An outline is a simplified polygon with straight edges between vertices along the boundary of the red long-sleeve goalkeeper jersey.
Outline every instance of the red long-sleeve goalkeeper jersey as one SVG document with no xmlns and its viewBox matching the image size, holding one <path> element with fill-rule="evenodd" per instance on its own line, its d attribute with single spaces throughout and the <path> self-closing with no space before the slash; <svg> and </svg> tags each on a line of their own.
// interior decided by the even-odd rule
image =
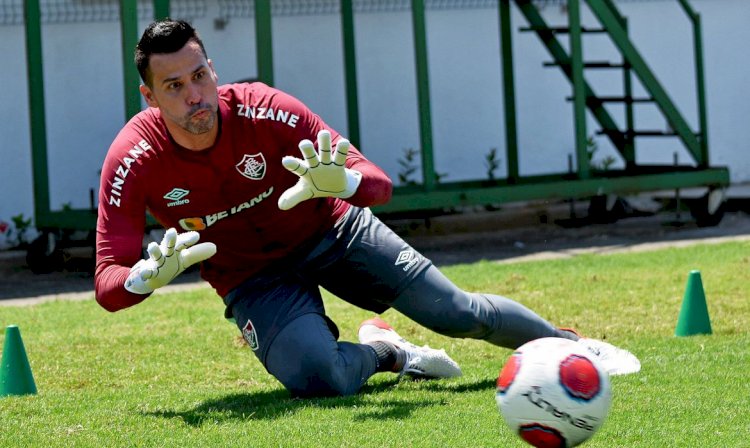
<svg viewBox="0 0 750 448">
<path fill-rule="evenodd" d="M 303 248 L 313 246 L 353 204 L 362 207 L 385 203 L 390 197 L 393 185 L 387 175 L 352 146 L 345 165 L 362 173 L 362 180 L 356 194 L 349 199 L 321 198 L 304 201 L 288 211 L 281 211 L 277 205 L 278 197 L 300 179 L 282 166 L 281 159 L 286 155 L 301 157 L 297 143 L 304 138 L 316 141 L 318 130 L 329 129 L 334 143 L 342 137 L 296 98 L 260 83 L 219 86 L 219 134 L 213 147 L 202 151 L 191 151 L 177 145 L 170 137 L 159 110 L 155 108 L 144 110 L 131 119 L 118 135 L 109 149 L 102 168 L 98 210 L 95 284 L 97 301 L 107 310 L 114 311 L 139 303 L 148 296 L 130 293 L 123 286 L 131 266 L 140 259 L 147 211 L 165 228 L 174 227 L 180 232 L 195 230 L 201 234 L 200 242 L 214 242 L 218 253 L 201 264 L 201 275 L 222 297 L 243 281 L 267 266 L 281 262 Z"/>
</svg>

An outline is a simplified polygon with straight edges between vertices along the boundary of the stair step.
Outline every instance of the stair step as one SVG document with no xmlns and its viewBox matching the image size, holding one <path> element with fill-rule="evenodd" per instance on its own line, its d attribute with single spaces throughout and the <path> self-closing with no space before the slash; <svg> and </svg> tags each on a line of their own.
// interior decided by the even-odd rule
<svg viewBox="0 0 750 448">
<path fill-rule="evenodd" d="M 524 32 L 540 32 L 545 31 L 550 32 L 554 34 L 566 34 L 570 32 L 570 27 L 555 27 L 533 26 L 530 27 L 525 27 L 519 28 L 519 31 Z M 604 28 L 593 28 L 581 27 L 581 33 L 605 33 L 608 31 Z"/>
<path fill-rule="evenodd" d="M 607 102 L 624 103 L 646 103 L 656 101 L 651 97 L 642 97 L 620 96 L 602 96 L 598 97 L 592 97 L 603 103 Z M 566 101 L 573 101 L 573 97 L 566 97 Z"/>
<path fill-rule="evenodd" d="M 620 69 L 625 67 L 625 64 L 619 63 L 614 63 L 606 61 L 592 61 L 583 63 L 584 68 L 609 69 Z M 546 67 L 559 66 L 565 65 L 568 66 L 571 64 L 564 64 L 557 62 L 545 62 L 542 64 Z"/>
<path fill-rule="evenodd" d="M 655 130 L 632 130 L 628 131 L 614 130 L 600 130 L 595 133 L 598 135 L 607 135 L 611 134 L 632 136 L 635 137 L 639 136 L 656 137 L 673 137 L 679 134 L 673 131 Z"/>
</svg>

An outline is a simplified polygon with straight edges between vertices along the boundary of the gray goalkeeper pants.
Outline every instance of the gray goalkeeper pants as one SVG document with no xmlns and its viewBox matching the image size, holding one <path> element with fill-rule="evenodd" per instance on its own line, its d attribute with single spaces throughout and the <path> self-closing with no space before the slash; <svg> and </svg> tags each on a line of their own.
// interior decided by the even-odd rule
<svg viewBox="0 0 750 448">
<path fill-rule="evenodd" d="M 425 258 L 394 233 L 367 209 L 352 207 L 315 249 L 301 259 L 250 278 L 226 296 L 227 316 L 233 316 L 242 334 L 264 367 L 294 395 L 301 397 L 355 394 L 376 371 L 375 352 L 368 346 L 338 340 L 338 328 L 326 315 L 319 287 L 323 287 L 341 299 L 376 313 L 392 308 L 433 331 L 451 337 L 481 339 L 502 347 L 513 348 L 535 338 L 567 335 L 519 303 L 498 295 L 469 293 L 458 288 Z"/>
</svg>

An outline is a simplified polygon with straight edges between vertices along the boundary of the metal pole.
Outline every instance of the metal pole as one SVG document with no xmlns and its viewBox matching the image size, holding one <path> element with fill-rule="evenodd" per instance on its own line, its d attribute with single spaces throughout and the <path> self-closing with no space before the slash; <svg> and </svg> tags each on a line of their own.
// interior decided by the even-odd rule
<svg viewBox="0 0 750 448">
<path fill-rule="evenodd" d="M 122 45 L 123 70 L 124 80 L 125 122 L 141 111 L 140 78 L 133 59 L 134 50 L 138 41 L 138 29 L 137 0 L 120 0 L 121 39 Z"/>
<path fill-rule="evenodd" d="M 580 9 L 580 0 L 568 0 L 568 9 L 570 33 L 570 44 L 572 79 L 574 106 L 575 142 L 578 172 L 579 177 L 584 179 L 589 177 L 590 166 L 587 149 L 586 112 L 586 101 L 583 71 L 583 62 L 581 34 Z"/>
<path fill-rule="evenodd" d="M 343 41 L 346 94 L 347 104 L 348 132 L 348 139 L 357 147 L 361 150 L 358 99 L 355 38 L 353 0 L 341 0 L 342 37 Z"/>
<path fill-rule="evenodd" d="M 52 222 L 47 222 L 50 211 L 46 124 L 45 102 L 43 72 L 41 18 L 40 0 L 26 0 L 24 11 L 26 42 L 29 106 L 33 181 L 35 220 L 36 228 L 42 228 L 50 226 Z"/>
<path fill-rule="evenodd" d="M 632 71 L 629 62 L 623 56 L 623 71 L 624 93 L 626 100 L 624 104 L 625 110 L 625 130 L 633 132 L 635 125 L 632 78 Z M 626 169 L 633 169 L 635 166 L 635 138 L 632 132 L 629 132 L 625 137 L 625 145 L 622 150 L 622 154 L 626 165 Z M 623 20 L 623 29 L 628 33 L 628 26 L 627 21 Z"/>
<path fill-rule="evenodd" d="M 432 134 L 428 64 L 424 0 L 412 0 L 411 4 L 412 8 L 413 31 L 414 37 L 417 86 L 420 123 L 421 154 L 424 190 L 429 191 L 434 189 L 436 182 L 436 177 L 434 167 L 434 160 Z"/>
<path fill-rule="evenodd" d="M 518 152 L 514 74 L 513 72 L 514 68 L 512 48 L 511 18 L 510 9 L 510 0 L 500 0 L 499 7 L 500 22 L 501 58 L 503 81 L 505 131 L 506 143 L 507 175 L 507 179 L 509 183 L 515 183 L 518 179 L 519 175 L 518 160 Z"/>
<path fill-rule="evenodd" d="M 696 83 L 700 133 L 700 159 L 697 164 L 701 167 L 709 167 L 708 142 L 708 130 L 706 104 L 704 65 L 701 24 L 701 18 L 697 13 L 694 17 L 694 32 Z"/>
<path fill-rule="evenodd" d="M 272 21 L 271 0 L 255 0 L 255 18 L 258 80 L 272 86 L 274 82 L 273 69 L 272 25 Z"/>
<path fill-rule="evenodd" d="M 170 14 L 170 0 L 153 0 L 154 20 L 160 20 L 168 18 Z"/>
</svg>

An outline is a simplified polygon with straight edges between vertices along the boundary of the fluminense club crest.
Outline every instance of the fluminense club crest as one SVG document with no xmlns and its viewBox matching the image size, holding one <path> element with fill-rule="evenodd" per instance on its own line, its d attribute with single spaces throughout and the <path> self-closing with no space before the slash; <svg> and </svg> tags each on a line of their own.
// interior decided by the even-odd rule
<svg viewBox="0 0 750 448">
<path fill-rule="evenodd" d="M 254 180 L 261 180 L 265 176 L 266 170 L 266 162 L 262 153 L 251 154 L 245 154 L 240 162 L 236 164 L 236 168 L 240 174 L 249 179 Z"/>
<path fill-rule="evenodd" d="M 242 329 L 243 336 L 246 341 L 252 350 L 255 351 L 259 349 L 258 336 L 256 330 L 252 323 L 250 319 L 248 319 L 246 324 Z"/>
</svg>

